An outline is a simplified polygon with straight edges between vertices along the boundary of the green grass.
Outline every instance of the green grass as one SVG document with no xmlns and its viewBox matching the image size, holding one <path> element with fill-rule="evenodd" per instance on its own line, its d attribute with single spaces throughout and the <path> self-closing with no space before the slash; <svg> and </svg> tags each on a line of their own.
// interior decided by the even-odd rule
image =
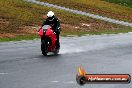
<svg viewBox="0 0 132 88">
<path fill-rule="evenodd" d="M 0 0 L 0 7 L 1 5 L 0 12 L 0 34 L 7 34 L 5 33 L 11 34 L 9 33 L 18 34 L 13 37 L 14 38 L 10 37 L 4 37 L 0 38 L 0 41 L 11 41 L 26 40 L 33 39 L 38 37 L 38 34 L 31 34 L 26 32 L 22 33 L 21 32 L 22 29 L 20 27 L 30 26 L 37 27 L 41 25 L 43 20 L 43 15 L 46 15 L 48 11 L 52 10 L 53 11 L 54 11 L 56 15 L 61 21 L 62 26 L 62 30 L 61 35 L 63 36 L 70 35 L 74 35 L 93 34 L 110 33 L 114 33 L 113 31 L 114 29 L 118 29 L 119 30 L 114 32 L 118 33 L 116 32 L 127 32 L 132 30 L 127 30 L 130 28 L 118 25 L 117 25 L 103 21 L 98 20 L 87 17 L 86 16 L 78 15 L 63 11 L 64 10 L 59 10 L 51 8 L 46 7 L 39 5 L 31 3 L 25 2 L 22 0 Z M 91 26 L 89 27 L 81 26 L 81 23 L 90 24 Z M 30 30 L 34 31 L 32 30 L 35 30 L 31 28 Z M 80 27 L 76 29 L 75 27 Z M 23 34 L 25 35 L 22 35 Z"/>
<path fill-rule="evenodd" d="M 0 42 L 15 41 L 26 40 L 31 40 L 39 37 L 36 35 L 20 35 L 22 36 L 18 36 L 11 38 L 13 37 L 10 37 L 0 38 Z"/>
<path fill-rule="evenodd" d="M 107 30 L 103 30 L 98 32 L 97 31 L 87 32 L 79 32 L 75 31 L 77 32 L 72 32 L 72 35 L 76 35 L 81 36 L 88 34 L 91 35 L 96 35 L 109 34 L 114 34 L 125 33 L 132 32 L 132 28 L 125 28 L 125 29 L 111 30 L 112 29 Z M 71 35 L 71 32 L 67 32 L 63 34 L 62 32 L 62 36 L 64 36 Z M 110 30 L 110 31 L 109 32 L 109 30 Z"/>
<path fill-rule="evenodd" d="M 132 12 L 132 8 L 128 8 L 124 6 L 121 6 L 117 4 L 110 3 L 105 1 L 99 0 L 39 0 L 42 1 L 50 3 L 55 4 L 62 6 L 68 7 L 68 8 L 80 10 L 82 11 L 89 12 L 91 13 L 100 15 L 105 16 L 116 19 L 120 20 L 129 21 L 127 22 L 132 22 L 132 14 L 131 16 Z"/>
<path fill-rule="evenodd" d="M 66 24 L 77 25 L 81 22 L 89 22 L 89 23 L 93 22 L 97 22 L 107 25 L 112 25 L 112 24 L 105 22 L 97 20 L 87 17 L 83 17 L 80 15 L 70 14 L 72 13 L 61 11 L 63 10 L 58 10 L 51 8 L 49 8 L 41 6 L 38 5 L 25 2 L 22 0 L 0 0 L 0 7 L 1 5 L 0 12 L 0 19 L 5 19 L 10 22 L 9 23 L 4 25 L 0 25 L 0 33 L 13 33 L 17 31 L 19 31 L 19 27 L 23 26 L 27 26 L 31 25 L 32 26 L 41 25 L 42 23 L 43 18 L 42 17 L 45 13 L 46 15 L 49 10 L 50 10 L 54 11 L 59 18 L 60 18 L 62 23 Z"/>
<path fill-rule="evenodd" d="M 105 1 L 118 4 L 121 5 L 132 8 L 132 0 L 105 0 Z"/>
<path fill-rule="evenodd" d="M 112 31 L 105 30 L 97 32 L 77 32 L 79 31 L 72 32 L 74 31 L 70 32 L 65 32 L 64 34 L 64 32 L 60 35 L 65 37 L 67 37 L 65 36 L 71 35 L 84 36 L 85 34 L 94 35 L 108 34 L 112 34 L 125 33 L 132 32 L 132 28 L 128 28 L 126 29 L 122 29 L 118 30 L 120 29 L 116 30 L 112 30 Z M 6 42 L 11 41 L 15 41 L 28 40 L 32 40 L 36 38 L 40 38 L 39 37 L 38 35 L 34 35 L 30 34 L 28 35 L 23 35 L 12 38 L 8 37 L 10 38 L 4 37 L 6 38 L 0 38 L 0 42 Z"/>
</svg>

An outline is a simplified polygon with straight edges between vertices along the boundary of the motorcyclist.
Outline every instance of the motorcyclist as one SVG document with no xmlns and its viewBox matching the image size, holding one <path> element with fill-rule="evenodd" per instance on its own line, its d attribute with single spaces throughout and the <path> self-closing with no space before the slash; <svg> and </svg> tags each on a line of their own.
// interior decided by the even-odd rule
<svg viewBox="0 0 132 88">
<path fill-rule="evenodd" d="M 51 25 L 54 32 L 56 33 L 57 39 L 56 46 L 58 50 L 60 47 L 59 37 L 60 31 L 60 22 L 58 18 L 56 16 L 55 18 L 54 12 L 50 11 L 47 13 L 47 19 L 44 20 L 42 26 L 43 27 L 45 25 Z"/>
</svg>

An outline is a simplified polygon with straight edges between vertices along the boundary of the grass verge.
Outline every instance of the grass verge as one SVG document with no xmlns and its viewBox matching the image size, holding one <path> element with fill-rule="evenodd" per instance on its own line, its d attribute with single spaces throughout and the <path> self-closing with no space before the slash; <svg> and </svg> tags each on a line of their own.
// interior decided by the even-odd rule
<svg viewBox="0 0 132 88">
<path fill-rule="evenodd" d="M 37 32 L 35 30 L 37 29 L 34 27 L 37 27 L 41 25 L 44 18 L 43 19 L 43 15 L 48 14 L 46 13 L 50 10 L 54 11 L 57 17 L 61 20 L 62 36 L 70 35 L 74 35 L 93 34 L 109 33 L 128 32 L 132 30 L 127 30 L 130 28 L 118 25 L 117 25 L 103 21 L 98 20 L 90 18 L 85 16 L 79 15 L 74 14 L 60 10 L 54 9 L 55 8 L 50 8 L 35 4 L 26 2 L 22 0 L 0 0 L 0 7 L 1 5 L 0 12 L 0 41 L 10 41 L 27 40 L 37 38 L 38 38 Z"/>
<path fill-rule="evenodd" d="M 130 8 L 116 4 L 107 2 L 103 0 L 104 1 L 100 0 L 54 0 L 56 1 L 52 0 L 39 0 L 42 1 L 50 3 L 55 4 L 62 6 L 68 7 L 69 8 L 83 11 L 88 12 L 95 14 L 102 15 L 100 16 L 105 16 L 119 20 L 128 21 L 128 22 L 132 22 L 132 8 Z M 122 0 L 123 2 L 127 0 Z M 111 0 L 106 0 L 109 1 L 113 1 Z M 118 0 L 113 0 L 116 1 L 120 1 Z M 128 0 L 130 1 L 128 3 L 132 1 Z"/>
<path fill-rule="evenodd" d="M 79 36 L 88 35 L 86 34 L 91 35 L 96 35 L 109 34 L 114 34 L 125 33 L 132 32 L 132 28 L 125 28 L 127 29 L 122 29 L 114 30 L 108 31 L 110 30 L 104 30 L 97 32 L 96 31 L 92 32 L 79 32 L 75 31 L 77 32 L 72 32 L 72 35 L 78 35 Z M 64 33 L 60 34 L 63 36 L 71 35 L 71 32 L 68 33 L 68 32 Z"/>
<path fill-rule="evenodd" d="M 9 37 L 0 38 L 0 42 L 3 42 L 14 41 L 27 40 L 32 40 L 36 38 L 38 38 L 38 36 L 36 35 L 19 35 L 21 36 Z"/>
<path fill-rule="evenodd" d="M 103 0 L 105 1 L 118 4 L 124 6 L 131 8 L 132 8 L 132 0 Z"/>
<path fill-rule="evenodd" d="M 105 30 L 98 32 L 82 32 L 84 31 L 80 32 L 77 31 L 73 32 L 74 31 L 70 32 L 65 32 L 64 34 L 64 32 L 60 35 L 66 37 L 68 37 L 66 36 L 73 34 L 71 35 L 83 36 L 88 34 L 91 35 L 97 35 L 108 34 L 112 34 L 125 33 L 132 32 L 132 28 L 127 28 L 127 29 L 113 30 L 111 31 Z M 6 42 L 11 41 L 15 41 L 28 40 L 32 40 L 36 38 L 40 38 L 38 37 L 40 36 L 36 35 L 32 34 L 34 35 L 30 34 L 28 35 L 22 35 L 14 37 L 10 37 L 0 38 L 0 42 Z"/>
</svg>

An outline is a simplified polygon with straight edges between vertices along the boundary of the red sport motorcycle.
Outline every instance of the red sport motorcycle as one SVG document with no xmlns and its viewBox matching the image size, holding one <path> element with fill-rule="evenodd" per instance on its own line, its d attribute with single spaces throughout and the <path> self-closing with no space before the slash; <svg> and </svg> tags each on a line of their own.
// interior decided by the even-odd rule
<svg viewBox="0 0 132 88">
<path fill-rule="evenodd" d="M 50 52 L 53 52 L 56 56 L 59 52 L 59 49 L 56 48 L 56 44 L 57 38 L 55 32 L 53 31 L 51 26 L 49 25 L 45 25 L 41 28 L 40 28 L 38 32 L 41 39 L 41 50 L 43 55 L 46 56 L 48 56 L 46 55 Z"/>
</svg>

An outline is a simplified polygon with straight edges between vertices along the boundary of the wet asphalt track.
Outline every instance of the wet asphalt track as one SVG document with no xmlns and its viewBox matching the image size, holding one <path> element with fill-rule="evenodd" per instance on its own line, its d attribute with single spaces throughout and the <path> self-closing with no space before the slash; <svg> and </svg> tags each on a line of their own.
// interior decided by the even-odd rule
<svg viewBox="0 0 132 88">
<path fill-rule="evenodd" d="M 45 57 L 41 55 L 40 46 L 40 40 L 27 41 L 11 42 L 0 43 L 0 88 L 132 88 L 132 83 L 128 84 L 87 84 L 83 86 L 80 87 L 76 82 L 75 78 L 77 67 L 81 65 L 85 68 L 88 73 L 111 73 L 115 74 L 120 73 L 126 73 L 132 75 L 132 32 L 127 34 L 109 35 L 93 36 L 73 37 L 61 38 L 61 47 L 60 54 L 57 56 L 51 56 Z"/>
</svg>

